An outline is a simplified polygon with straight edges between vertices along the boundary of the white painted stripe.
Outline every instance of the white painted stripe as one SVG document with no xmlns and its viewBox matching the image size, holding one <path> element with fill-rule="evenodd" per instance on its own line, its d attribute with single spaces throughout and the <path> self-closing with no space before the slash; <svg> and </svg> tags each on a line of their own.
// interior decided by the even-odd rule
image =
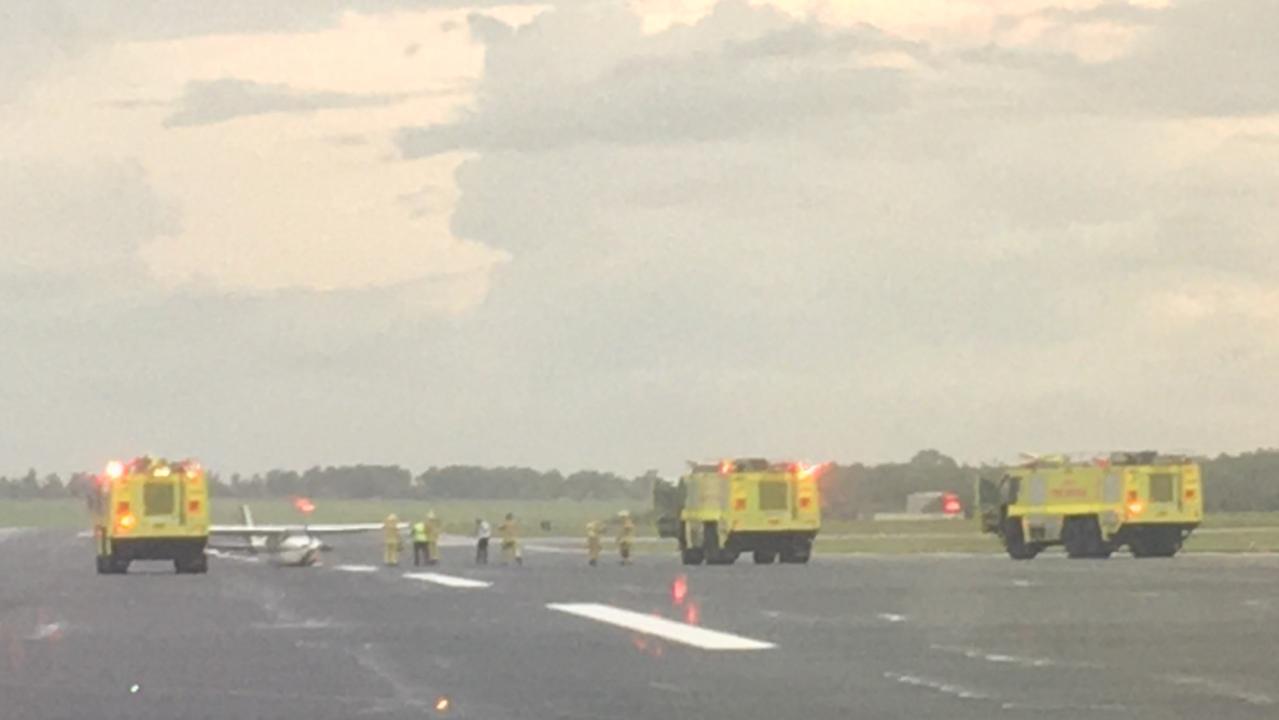
<svg viewBox="0 0 1279 720">
<path fill-rule="evenodd" d="M 596 603 L 550 603 L 547 608 L 610 624 L 706 650 L 757 650 L 775 648 L 774 644 L 732 634 L 707 629 L 663 618 Z"/>
<path fill-rule="evenodd" d="M 531 552 L 553 554 L 560 554 L 583 555 L 587 552 L 586 548 L 574 548 L 562 547 L 533 543 L 535 544 L 524 544 L 523 547 Z"/>
<path fill-rule="evenodd" d="M 15 528 L 5 527 L 0 529 L 0 542 L 22 534 L 28 532 L 28 529 L 24 528 Z"/>
<path fill-rule="evenodd" d="M 492 583 L 468 578 L 434 573 L 403 573 L 404 578 L 423 581 L 437 584 L 448 587 L 470 589 L 491 587 Z"/>
<path fill-rule="evenodd" d="M 880 613 L 876 616 L 882 620 L 892 623 L 897 623 L 904 622 L 908 619 L 904 615 L 892 613 Z"/>
<path fill-rule="evenodd" d="M 369 573 L 377 571 L 377 567 L 372 565 L 347 565 L 338 565 L 333 568 L 336 570 L 354 573 Z"/>
<path fill-rule="evenodd" d="M 38 625 L 33 632 L 29 635 L 27 639 L 32 640 L 42 640 L 52 638 L 60 635 L 65 628 L 65 624 L 60 622 L 51 623 Z"/>
<path fill-rule="evenodd" d="M 249 556 L 207 547 L 204 553 L 208 556 L 217 558 L 237 561 L 241 562 L 256 563 L 260 562 L 259 558 L 255 556 Z"/>
</svg>

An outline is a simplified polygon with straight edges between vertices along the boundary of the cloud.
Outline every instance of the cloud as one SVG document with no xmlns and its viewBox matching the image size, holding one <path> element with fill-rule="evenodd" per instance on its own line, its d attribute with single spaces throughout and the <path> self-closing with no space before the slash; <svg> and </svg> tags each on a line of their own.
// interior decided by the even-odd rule
<svg viewBox="0 0 1279 720">
<path fill-rule="evenodd" d="M 4 472 L 20 471 L 29 462 L 48 469 L 88 468 L 124 453 L 149 452 L 196 456 L 223 472 L 318 463 L 362 462 L 372 457 L 409 459 L 417 442 L 460 447 L 469 413 L 419 412 L 448 402 L 462 409 L 465 390 L 448 380 L 479 382 L 463 368 L 465 355 L 447 342 L 449 326 L 426 321 L 414 307 L 415 295 L 442 296 L 431 280 L 395 287 L 329 292 L 293 290 L 256 296 L 232 295 L 195 288 L 110 299 L 94 291 L 99 288 L 65 280 L 41 289 L 44 298 L 23 316 L 8 317 L 11 285 L 0 289 L 0 318 L 6 330 L 5 352 L 0 354 L 0 420 L 8 430 L 0 438 L 0 458 L 5 458 Z M 389 422 L 409 432 L 352 433 L 352 428 L 385 427 Z M 91 302 L 70 307 L 62 299 L 74 293 Z M 138 288 L 141 279 L 115 280 Z"/>
<path fill-rule="evenodd" d="M 181 98 L 176 101 L 177 108 L 164 122 L 165 127 L 190 127 L 216 124 L 243 117 L 281 113 L 309 113 L 325 110 L 384 106 L 402 102 L 407 96 L 382 94 L 365 95 L 333 92 L 310 92 L 298 90 L 281 84 L 265 84 L 233 78 L 225 78 L 217 80 L 189 82 Z"/>
<path fill-rule="evenodd" d="M 977 458 L 1025 447 L 1104 448 L 1129 444 L 1218 448 L 1265 442 L 1265 401 L 1243 390 L 1271 386 L 1279 353 L 1274 313 L 1237 313 L 1247 300 L 1211 300 L 1231 286 L 1247 298 L 1274 298 L 1273 234 L 1279 179 L 1268 173 L 1271 138 L 1215 139 L 1176 124 L 1203 89 L 1156 73 L 1187 15 L 1112 10 L 1079 20 L 1142 23 L 1143 38 L 1117 59 L 1090 64 L 1059 50 L 1004 47 L 976 53 L 905 43 L 867 28 L 833 29 L 732 2 L 695 24 L 644 35 L 633 17 L 596 8 L 556 10 L 517 30 L 485 22 L 480 33 L 490 50 L 475 106 L 450 122 L 405 131 L 399 142 L 410 159 L 463 148 L 476 154 L 457 173 L 462 194 L 453 221 L 455 234 L 511 253 L 478 315 L 473 345 L 512 359 L 489 369 L 493 384 L 528 400 L 530 411 L 555 398 L 540 452 L 579 455 L 582 447 L 612 447 L 637 467 L 650 450 L 693 457 L 737 451 L 818 457 L 904 456 L 919 446 L 939 444 Z M 1132 97 L 1113 77 L 1132 76 L 1141 67 L 1152 97 Z M 1215 33 L 1196 42 L 1228 46 L 1239 25 L 1210 21 Z M 1192 324 L 1173 318 L 1187 306 L 1205 314 Z M 909 62 L 883 66 L 884 54 L 904 55 Z M 1166 297 L 1171 288 L 1195 288 L 1187 298 Z"/>
<path fill-rule="evenodd" d="M 1279 112 L 1279 85 L 1273 81 L 1279 74 L 1279 54 L 1273 41 L 1273 29 L 1279 27 L 1279 4 L 1265 0 L 1227 0 L 1223 2 L 1191 1 L 1175 4 L 1153 21 L 1145 38 L 1136 45 L 1132 54 L 1116 63 L 1116 85 L 1133 94 L 1135 103 L 1174 114 L 1219 116 L 1254 115 Z"/>
<path fill-rule="evenodd" d="M 1268 29 L 1279 26 L 1279 6 L 1268 0 L 1186 0 L 1158 10 L 1126 2 L 1109 2 L 1085 11 L 1052 10 L 1004 19 L 1005 23 L 1047 22 L 1058 32 L 1098 26 L 1131 30 L 1133 38 L 1125 52 L 1106 62 L 1086 62 L 1061 51 L 1032 48 L 989 48 L 966 55 L 971 60 L 984 59 L 994 64 L 1029 73 L 1008 90 L 1008 97 L 1049 110 L 1103 113 L 1136 113 L 1159 117 L 1226 117 L 1261 116 L 1279 112 L 1279 85 L 1271 81 L 1279 72 L 1279 59 Z"/>
<path fill-rule="evenodd" d="M 92 159 L 70 141 L 66 163 L 10 163 L 0 178 L 0 231 L 17 249 L 0 258 L 0 313 L 8 349 L 0 359 L 1 457 L 87 465 L 134 448 L 193 453 L 228 469 L 376 460 L 416 464 L 461 461 L 638 470 L 731 453 L 876 461 L 935 446 L 973 460 L 1035 450 L 1154 446 L 1217 451 L 1273 442 L 1279 389 L 1279 269 L 1272 228 L 1279 227 L 1279 127 L 1256 115 L 1270 92 L 1214 48 L 1233 48 L 1261 69 L 1270 58 L 1241 34 L 1265 26 L 1267 8 L 1240 0 L 1215 4 L 1248 20 L 1199 16 L 1197 3 L 1139 12 L 1115 3 L 1084 13 L 1049 13 L 978 53 L 945 42 L 907 42 L 867 26 L 834 27 L 740 2 L 724 2 L 701 21 L 660 30 L 615 4 L 563 5 L 522 26 L 474 16 L 469 31 L 486 46 L 484 75 L 471 108 L 451 118 L 412 103 L 368 110 L 376 124 L 351 122 L 355 113 L 296 114 L 371 98 L 228 80 L 226 88 L 192 85 L 192 123 L 267 112 L 272 116 L 191 133 L 137 133 L 154 166 Z M 1092 27 L 1121 29 L 1111 55 L 1084 57 L 1072 43 Z M 135 29 L 159 38 L 214 27 L 194 15 Z M 386 128 L 411 123 L 400 148 L 414 162 L 387 162 L 379 139 Z M 386 45 L 397 69 L 385 92 L 413 86 L 401 51 L 418 30 Z M 1222 77 L 1218 90 L 1171 53 L 1180 42 Z M 290 26 L 272 7 L 237 26 Z M 306 74 L 251 75 L 252 66 L 229 75 L 281 83 Z M 355 73 L 330 88 L 361 89 L 369 78 Z M 328 21 L 327 3 L 293 27 Z M 146 114 L 100 113 L 124 125 Z M 1206 37 L 1177 40 L 1198 21 Z M 417 61 L 437 50 L 423 38 Z M 311 45 L 292 52 L 305 65 Z"/>
<path fill-rule="evenodd" d="M 30 82 L 66 60 L 83 56 L 89 50 L 119 42 L 169 40 L 208 35 L 312 32 L 333 27 L 349 13 L 368 15 L 401 11 L 431 11 L 543 4 L 541 0 L 277 0 L 265 3 L 254 0 L 226 0 L 194 10 L 185 4 L 159 0 L 6 0 L 0 8 L 0 107 L 17 96 Z"/>
<path fill-rule="evenodd" d="M 11 0 L 0 7 L 0 108 L 13 101 L 32 79 L 39 76 L 50 65 L 70 54 L 78 52 L 87 42 L 74 18 L 59 5 L 38 0 Z"/>
<path fill-rule="evenodd" d="M 402 131 L 398 141 L 407 157 L 424 157 L 460 149 L 538 150 L 585 143 L 635 144 L 702 141 L 724 137 L 783 131 L 834 115 L 879 113 L 900 107 L 908 90 L 907 79 L 896 69 L 863 65 L 858 60 L 887 48 L 909 51 L 912 47 L 865 28 L 834 30 L 811 24 L 798 25 L 771 10 L 751 10 L 728 1 L 698 25 L 695 35 L 678 31 L 645 37 L 638 19 L 623 10 L 557 11 L 518 31 L 487 17 L 472 18 L 472 33 L 490 46 L 484 85 L 475 109 L 453 123 Z M 535 55 L 535 48 L 550 42 L 563 43 L 564 53 Z M 594 35 L 600 40 L 583 42 L 582 35 Z"/>
<path fill-rule="evenodd" d="M 313 31 L 333 26 L 346 13 L 372 14 L 402 11 L 422 11 L 538 4 L 529 0 L 277 0 L 268 4 L 250 0 L 226 0 L 198 11 L 164 0 L 108 0 L 97 2 L 83 2 L 79 0 L 17 0 L 47 7 L 48 11 L 69 19 L 87 35 L 103 38 L 122 37 L 139 40 L 156 40 L 215 34 L 282 33 Z"/>
<path fill-rule="evenodd" d="M 5 237 L 5 250 L 0 255 L 0 274 L 110 281 L 118 273 L 135 273 L 139 271 L 136 254 L 142 243 L 178 231 L 178 219 L 174 207 L 158 195 L 138 163 L 130 161 L 96 161 L 61 163 L 11 157 L 0 177 L 0 236 Z"/>
</svg>

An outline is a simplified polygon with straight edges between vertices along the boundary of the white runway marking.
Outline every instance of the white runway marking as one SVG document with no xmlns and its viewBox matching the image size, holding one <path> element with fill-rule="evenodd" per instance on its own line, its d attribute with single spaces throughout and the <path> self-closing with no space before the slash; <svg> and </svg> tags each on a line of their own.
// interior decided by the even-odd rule
<svg viewBox="0 0 1279 720">
<path fill-rule="evenodd" d="M 879 613 L 877 617 L 885 621 L 892 623 L 899 623 L 904 622 L 907 620 L 906 616 L 892 613 Z"/>
<path fill-rule="evenodd" d="M 470 589 L 491 587 L 492 583 L 468 578 L 434 573 L 404 573 L 403 578 L 425 581 L 453 588 Z"/>
<path fill-rule="evenodd" d="M 376 572 L 377 570 L 376 566 L 370 565 L 347 565 L 338 565 L 333 568 L 336 570 L 354 573 L 367 573 Z"/>
<path fill-rule="evenodd" d="M 1065 667 L 1099 669 L 1104 666 L 1094 663 L 1090 663 L 1055 660 L 1051 658 L 1035 657 L 1027 657 L 997 652 L 986 651 L 979 648 L 932 644 L 931 649 L 947 653 L 962 655 L 966 658 L 1000 664 L 1014 664 L 1030 668 Z"/>
<path fill-rule="evenodd" d="M 211 548 L 206 548 L 205 555 L 221 559 L 228 559 L 243 562 L 256 563 L 261 562 L 259 558 L 254 556 L 250 556 L 227 552 Z"/>
<path fill-rule="evenodd" d="M 989 699 L 989 696 L 978 691 L 954 684 L 913 675 L 885 672 L 884 677 L 905 685 L 926 688 L 943 694 L 950 695 L 963 699 Z"/>
<path fill-rule="evenodd" d="M 1250 691 L 1230 683 L 1202 677 L 1182 675 L 1173 675 L 1163 678 L 1169 682 L 1198 689 L 1206 694 L 1229 698 L 1242 701 L 1252 705 L 1266 706 L 1275 704 L 1274 699 L 1262 693 Z"/>
<path fill-rule="evenodd" d="M 85 530 L 77 533 L 76 536 L 78 538 L 93 538 L 95 533 L 91 530 Z"/>
<path fill-rule="evenodd" d="M 28 638 L 30 640 L 43 640 L 59 636 L 65 628 L 65 623 L 57 622 L 38 625 Z"/>
<path fill-rule="evenodd" d="M 756 650 L 774 648 L 774 644 L 727 633 L 707 629 L 654 616 L 596 603 L 551 603 L 546 606 L 551 609 L 644 633 L 706 650 Z"/>
<path fill-rule="evenodd" d="M 541 544 L 524 544 L 524 549 L 534 552 L 552 554 L 566 554 L 577 555 L 586 553 L 585 547 L 580 549 Z"/>
<path fill-rule="evenodd" d="M 0 542 L 17 536 L 27 531 L 27 528 L 12 528 L 6 527 L 4 528 L 0 528 Z"/>
</svg>

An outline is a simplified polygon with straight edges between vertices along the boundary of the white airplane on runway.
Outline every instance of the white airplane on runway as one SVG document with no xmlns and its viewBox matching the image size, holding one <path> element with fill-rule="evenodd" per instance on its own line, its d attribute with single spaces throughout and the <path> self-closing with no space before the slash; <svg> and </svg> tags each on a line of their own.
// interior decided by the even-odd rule
<svg viewBox="0 0 1279 720">
<path fill-rule="evenodd" d="M 383 523 L 268 525 L 258 525 L 254 523 L 250 509 L 247 505 L 241 505 L 244 525 L 214 525 L 209 528 L 209 537 L 235 537 L 247 542 L 241 545 L 208 545 L 209 549 L 226 552 L 245 553 L 264 556 L 273 564 L 281 566 L 308 567 L 317 564 L 320 552 L 332 549 L 321 539 L 327 536 L 370 532 L 384 529 Z M 406 529 L 409 524 L 401 521 L 398 526 L 400 530 Z"/>
</svg>

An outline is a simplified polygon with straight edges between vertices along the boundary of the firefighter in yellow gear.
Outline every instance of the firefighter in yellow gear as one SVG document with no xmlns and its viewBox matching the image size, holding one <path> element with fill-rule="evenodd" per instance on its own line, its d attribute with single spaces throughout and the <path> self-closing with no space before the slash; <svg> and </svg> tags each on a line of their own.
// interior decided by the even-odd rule
<svg viewBox="0 0 1279 720">
<path fill-rule="evenodd" d="M 621 518 L 621 525 L 617 539 L 617 542 L 622 565 L 627 565 L 631 564 L 630 556 L 634 540 L 635 526 L 633 521 L 628 511 L 622 511 L 619 515 Z"/>
<path fill-rule="evenodd" d="M 501 541 L 502 563 L 506 565 L 511 563 L 522 564 L 522 557 L 518 545 L 518 527 L 512 513 L 508 513 L 499 528 Z"/>
<path fill-rule="evenodd" d="M 597 566 L 601 554 L 602 546 L 598 523 L 593 521 L 587 523 L 586 528 L 586 533 L 588 556 L 588 564 L 591 566 Z"/>
<path fill-rule="evenodd" d="M 441 524 L 433 511 L 428 511 L 426 518 L 426 531 L 428 550 L 427 565 L 436 565 L 439 561 L 439 540 L 441 532 Z"/>
<path fill-rule="evenodd" d="M 399 561 L 400 546 L 401 540 L 399 532 L 399 524 L 397 516 L 392 512 L 386 518 L 383 525 L 384 533 L 384 563 L 388 566 L 397 566 Z"/>
</svg>

